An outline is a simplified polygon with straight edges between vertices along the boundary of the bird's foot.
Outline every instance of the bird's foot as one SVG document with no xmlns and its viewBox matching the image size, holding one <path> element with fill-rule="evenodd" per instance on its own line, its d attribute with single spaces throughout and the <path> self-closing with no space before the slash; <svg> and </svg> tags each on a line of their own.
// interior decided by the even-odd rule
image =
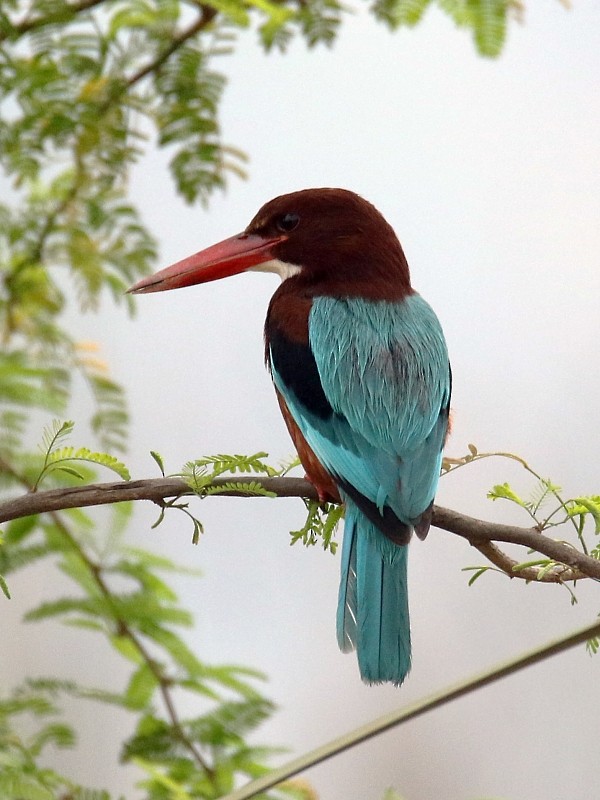
<svg viewBox="0 0 600 800">
<path fill-rule="evenodd" d="M 304 479 L 311 483 L 317 492 L 318 498 L 320 504 L 329 503 L 340 503 L 340 498 L 338 494 L 333 495 L 329 489 L 320 485 L 316 482 L 308 474 L 304 474 Z"/>
</svg>

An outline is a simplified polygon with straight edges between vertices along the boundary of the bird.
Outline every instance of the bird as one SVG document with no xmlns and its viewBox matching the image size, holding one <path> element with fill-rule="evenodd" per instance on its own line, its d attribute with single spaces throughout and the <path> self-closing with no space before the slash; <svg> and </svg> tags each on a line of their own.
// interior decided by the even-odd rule
<svg viewBox="0 0 600 800">
<path fill-rule="evenodd" d="M 320 501 L 344 502 L 345 515 L 336 624 L 338 645 L 343 652 L 356 650 L 361 679 L 368 684 L 402 684 L 412 665 L 407 583 L 407 548 L 413 532 L 424 540 L 430 527 L 443 450 L 449 427 L 452 378 L 447 346 L 439 319 L 428 303 L 412 288 L 408 262 L 393 228 L 375 206 L 351 190 L 336 188 L 311 188 L 280 195 L 263 205 L 244 231 L 139 281 L 129 291 L 136 294 L 158 292 L 207 282 L 247 271 L 272 272 L 282 279 L 269 304 L 264 328 L 265 356 L 281 412 L 308 478 L 314 484 Z"/>
</svg>

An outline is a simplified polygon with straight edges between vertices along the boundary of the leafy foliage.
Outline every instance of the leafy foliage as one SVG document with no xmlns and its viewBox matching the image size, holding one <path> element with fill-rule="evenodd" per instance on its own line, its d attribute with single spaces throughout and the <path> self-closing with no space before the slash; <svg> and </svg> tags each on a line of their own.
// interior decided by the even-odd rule
<svg viewBox="0 0 600 800">
<path fill-rule="evenodd" d="M 26 800 L 54 800 L 58 797 L 68 797 L 74 800 L 111 800 L 106 792 L 84 789 L 53 770 L 41 765 L 46 751 L 49 747 L 64 749 L 73 747 L 75 743 L 75 734 L 72 728 L 60 720 L 60 711 L 56 703 L 55 692 L 51 686 L 41 686 L 27 682 L 8 696 L 0 699 L 0 762 L 2 766 L 0 773 L 0 796 L 7 798 L 22 798 Z M 20 721 L 24 717 L 34 719 L 34 730 L 25 736 L 19 733 Z"/>
<path fill-rule="evenodd" d="M 234 481 L 228 482 L 216 489 L 211 485 L 215 478 L 224 474 L 251 473 L 272 476 L 277 474 L 276 470 L 265 462 L 266 453 L 260 452 L 251 456 L 223 454 L 205 457 L 185 464 L 182 471 L 174 475 L 184 479 L 192 491 L 202 498 L 219 491 L 242 492 L 246 495 L 253 495 L 267 497 L 275 497 L 274 493 L 267 490 L 257 482 L 246 482 L 242 484 Z M 191 521 L 193 525 L 192 543 L 197 544 L 204 528 L 199 519 L 190 512 L 188 503 L 176 497 L 163 503 L 159 516 L 152 527 L 156 528 L 162 523 L 167 509 L 176 509 L 182 511 Z M 163 476 L 165 475 L 164 463 L 161 454 L 151 450 L 151 456 L 158 466 Z"/>
<path fill-rule="evenodd" d="M 233 474 L 240 473 L 251 473 L 272 476 L 276 475 L 277 471 L 263 460 L 268 456 L 263 451 L 249 456 L 241 455 L 227 455 L 221 454 L 213 456 L 209 456 L 187 463 L 179 476 L 185 480 L 193 491 L 201 495 L 205 493 L 209 485 L 213 482 L 215 478 L 225 473 Z"/>
<path fill-rule="evenodd" d="M 507 482 L 494 485 L 487 494 L 489 499 L 507 501 L 517 506 L 527 514 L 536 529 L 541 533 L 556 528 L 566 528 L 574 533 L 577 539 L 577 544 L 585 554 L 600 559 L 600 543 L 590 548 L 589 539 L 589 531 L 591 527 L 595 536 L 600 536 L 600 496 L 596 495 L 588 497 L 563 498 L 561 488 L 550 479 L 542 477 L 525 460 L 514 454 L 503 452 L 480 453 L 474 444 L 468 444 L 468 454 L 460 458 L 445 458 L 442 467 L 443 474 L 447 474 L 467 465 L 484 459 L 495 458 L 506 459 L 517 463 L 531 476 L 535 479 L 535 483 L 528 496 L 523 497 Z M 559 568 L 569 569 L 567 565 L 545 556 L 537 557 L 515 564 L 511 568 L 515 574 L 530 567 L 536 567 L 536 578 L 539 582 L 552 570 Z M 490 571 L 503 572 L 495 567 L 485 565 L 466 567 L 466 571 L 472 572 L 469 582 L 469 587 L 485 573 Z M 570 594 L 571 602 L 576 603 L 575 593 L 564 583 Z"/>
<path fill-rule="evenodd" d="M 214 479 L 225 474 L 252 473 L 269 477 L 281 477 L 287 474 L 299 464 L 298 457 L 278 468 L 266 462 L 267 453 L 261 452 L 248 456 L 237 454 L 208 456 L 187 463 L 177 477 L 182 477 L 193 491 L 201 497 L 230 492 L 240 494 L 274 498 L 276 494 L 270 491 L 257 481 L 247 481 L 243 482 L 229 481 L 213 485 Z M 320 542 L 324 550 L 336 553 L 337 543 L 333 538 L 340 522 L 344 515 L 344 507 L 331 503 L 319 503 L 315 501 L 303 499 L 307 514 L 303 527 L 290 533 L 292 545 L 300 541 L 306 546 L 312 546 Z M 165 511 L 170 508 L 181 510 L 191 519 L 194 529 L 192 541 L 196 544 L 204 530 L 202 523 L 190 512 L 188 503 L 177 497 L 164 503 L 159 517 L 153 527 L 158 526 L 164 518 Z M 163 459 L 157 452 L 151 452 L 152 456 L 164 476 L 165 473 Z"/>
<path fill-rule="evenodd" d="M 328 550 L 334 555 L 337 549 L 337 543 L 333 538 L 340 521 L 344 515 L 344 506 L 327 503 L 321 503 L 311 500 L 304 500 L 307 510 L 307 517 L 305 523 L 301 529 L 291 532 L 291 544 L 301 541 L 306 546 L 313 546 L 320 542 L 324 550 Z"/>
<path fill-rule="evenodd" d="M 0 166 L 6 189 L 0 207 L 0 491 L 34 491 L 42 482 L 95 480 L 94 466 L 108 467 L 127 480 L 126 467 L 111 454 L 126 447 L 128 415 L 123 389 L 110 375 L 94 343 L 81 342 L 64 324 L 64 312 L 73 296 L 81 311 L 95 311 L 108 299 L 133 312 L 133 299 L 124 290 L 154 265 L 157 244 L 127 197 L 130 172 L 151 138 L 168 151 L 175 187 L 187 201 L 204 203 L 234 175 L 244 177 L 245 154 L 222 140 L 218 111 L 226 81 L 218 61 L 233 51 L 236 31 L 254 26 L 263 47 L 284 50 L 296 35 L 310 46 L 333 43 L 348 9 L 338 0 L 210 0 L 206 4 L 167 0 L 98 0 L 68 3 L 51 0 L 0 3 Z M 5 526 L 0 544 L 0 572 L 9 575 L 51 558 L 65 577 L 65 594 L 28 611 L 27 621 L 59 620 L 101 636 L 130 670 L 125 686 L 103 689 L 43 678 L 33 680 L 0 701 L 0 796 L 30 800 L 109 800 L 106 791 L 84 788 L 41 764 L 48 747 L 74 747 L 74 732 L 61 719 L 58 701 L 63 696 L 91 699 L 125 709 L 135 721 L 135 734 L 124 743 L 123 757 L 141 767 L 147 799 L 218 797 L 241 777 L 263 774 L 271 749 L 248 745 L 248 736 L 274 709 L 258 688 L 261 677 L 245 667 L 208 665 L 190 650 L 182 634 L 192 623 L 163 574 L 179 570 L 171 561 L 127 546 L 121 537 L 131 506 L 122 503 L 103 537 L 91 517 L 77 509 L 16 520 Z M 472 30 L 480 53 L 499 54 L 513 3 L 508 0 L 436 0 L 457 24 Z M 225 487 L 238 492 L 237 474 L 286 474 L 267 465 L 261 453 L 250 456 L 218 456 L 186 464 L 184 474 L 199 495 L 209 495 L 211 482 L 218 474 L 235 476 Z M 89 398 L 89 425 L 101 451 L 64 444 L 73 423 L 56 424 L 48 430 L 41 454 L 29 447 L 48 418 L 68 415 L 74 383 L 83 379 Z M 307 522 L 291 538 L 334 550 L 333 532 L 341 514 L 340 508 L 309 505 Z M 429 4 L 426 0 L 375 0 L 371 12 L 391 28 L 417 24 Z M 562 510 L 578 529 L 590 518 L 598 528 L 598 498 L 577 498 Z M 270 796 L 315 797 L 309 786 L 289 782 Z M 181 718 L 173 693 L 201 709 Z M 203 527 L 179 499 L 164 506 L 183 509 L 192 520 L 196 540 Z M 35 719 L 34 732 L 21 733 L 23 716 Z M 245 491 L 267 495 L 258 483 L 243 483 Z M 0 577 L 0 589 L 9 598 L 7 583 Z M 153 455 L 164 475 L 162 459 Z"/>
<path fill-rule="evenodd" d="M 444 12 L 450 16 L 457 26 L 468 28 L 472 31 L 476 48 L 481 55 L 489 57 L 497 57 L 501 52 L 505 43 L 509 14 L 519 19 L 522 9 L 521 5 L 513 0 L 436 0 L 435 4 Z M 413 27 L 420 22 L 426 10 L 433 4 L 432 0 L 375 0 L 372 8 L 375 15 L 393 29 L 403 26 Z"/>
<path fill-rule="evenodd" d="M 27 621 L 57 620 L 103 635 L 117 656 L 129 664 L 130 675 L 123 688 L 100 689 L 42 677 L 29 681 L 16 705 L 13 699 L 0 706 L 0 725 L 4 708 L 9 716 L 27 710 L 54 718 L 26 741 L 19 738 L 10 719 L 6 722 L 5 737 L 0 736 L 0 762 L 14 765 L 14 770 L 3 773 L 1 786 L 17 787 L 21 794 L 11 796 L 50 798 L 55 787 L 67 786 L 76 798 L 84 791 L 56 773 L 32 768 L 33 761 L 47 744 L 74 746 L 72 729 L 54 719 L 59 713 L 54 698 L 67 695 L 118 706 L 134 716 L 134 734 L 123 743 L 122 761 L 135 763 L 148 775 L 142 782 L 149 800 L 177 796 L 214 798 L 233 788 L 238 776 L 252 777 L 264 773 L 272 748 L 248 745 L 246 739 L 275 709 L 259 690 L 260 674 L 253 669 L 231 665 L 210 666 L 193 653 L 180 632 L 192 625 L 192 615 L 180 606 L 177 595 L 161 574 L 183 571 L 170 560 L 124 544 L 121 522 L 100 541 L 98 531 L 89 540 L 74 533 L 83 521 L 82 511 L 64 512 L 43 524 L 30 517 L 7 525 L 3 569 L 9 574 L 53 553 L 60 569 L 72 585 L 64 596 L 41 603 L 26 614 Z M 47 444 L 54 446 L 69 430 L 60 425 L 47 435 Z M 199 711 L 182 717 L 175 711 L 178 704 L 187 709 L 198 707 Z M 291 788 L 288 796 L 310 797 L 308 793 L 294 795 Z"/>
<path fill-rule="evenodd" d="M 130 480 L 129 471 L 125 465 L 114 457 L 106 453 L 93 452 L 84 447 L 76 449 L 71 446 L 58 447 L 59 443 L 69 436 L 73 429 L 75 422 L 69 421 L 61 423 L 55 420 L 51 428 L 47 428 L 44 433 L 43 456 L 43 463 L 39 474 L 33 485 L 33 491 L 37 489 L 44 478 L 53 473 L 59 471 L 84 481 L 85 476 L 73 466 L 73 462 L 81 461 L 103 466 L 111 470 L 124 480 Z"/>
</svg>

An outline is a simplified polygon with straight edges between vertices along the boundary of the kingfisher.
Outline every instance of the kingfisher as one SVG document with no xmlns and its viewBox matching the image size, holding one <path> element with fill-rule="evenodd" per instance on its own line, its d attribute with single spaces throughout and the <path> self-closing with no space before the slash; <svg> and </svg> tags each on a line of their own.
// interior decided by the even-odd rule
<svg viewBox="0 0 600 800">
<path fill-rule="evenodd" d="M 199 284 L 250 270 L 277 273 L 282 280 L 269 305 L 264 329 L 265 355 L 281 412 L 309 480 L 314 484 L 320 500 L 345 503 L 345 517 L 337 616 L 337 641 L 342 652 L 356 650 L 361 677 L 365 682 L 402 684 L 412 665 L 407 585 L 407 552 L 412 533 L 424 540 L 429 530 L 449 420 L 451 372 L 446 342 L 439 320 L 429 304 L 412 288 L 407 260 L 393 228 L 373 205 L 350 190 L 316 187 L 275 197 L 261 208 L 244 231 L 137 282 L 129 292 L 150 293 Z"/>
</svg>

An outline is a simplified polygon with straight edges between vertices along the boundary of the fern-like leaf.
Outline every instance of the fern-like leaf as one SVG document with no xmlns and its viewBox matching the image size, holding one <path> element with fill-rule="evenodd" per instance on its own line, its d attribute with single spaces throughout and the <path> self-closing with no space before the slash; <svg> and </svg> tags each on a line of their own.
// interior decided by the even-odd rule
<svg viewBox="0 0 600 800">
<path fill-rule="evenodd" d="M 74 421 L 62 421 L 55 419 L 51 424 L 44 429 L 42 436 L 42 441 L 40 448 L 46 457 L 49 457 L 58 447 L 61 442 L 67 439 L 74 429 Z"/>
<path fill-rule="evenodd" d="M 501 499 L 506 499 L 524 508 L 528 508 L 526 502 L 518 495 L 512 489 L 508 483 L 494 485 L 487 495 L 488 499 L 494 500 Z"/>
<path fill-rule="evenodd" d="M 403 25 L 412 27 L 416 25 L 421 19 L 425 11 L 431 0 L 376 0 L 372 8 L 373 12 L 377 18 L 382 20 L 393 29 Z"/>
<path fill-rule="evenodd" d="M 306 521 L 301 529 L 290 532 L 291 539 L 290 544 L 292 545 L 301 540 L 305 546 L 313 546 L 320 542 L 324 550 L 328 550 L 334 555 L 337 548 L 337 543 L 333 538 L 338 525 L 344 514 L 344 505 L 322 504 L 312 500 L 304 500 L 307 511 Z"/>
<path fill-rule="evenodd" d="M 594 520 L 595 532 L 596 535 L 600 535 L 600 495 L 585 497 L 579 497 L 574 499 L 571 504 L 567 504 L 567 512 L 570 517 L 590 515 Z"/>
<path fill-rule="evenodd" d="M 557 493 L 561 492 L 561 487 L 555 484 L 549 479 L 541 478 L 532 491 L 528 500 L 525 504 L 528 509 L 535 515 L 550 498 L 556 499 Z"/>
<path fill-rule="evenodd" d="M 226 473 L 245 473 L 264 474 L 268 476 L 273 476 L 277 474 L 276 470 L 263 460 L 269 455 L 264 452 L 259 452 L 249 456 L 237 454 L 232 455 L 218 454 L 187 462 L 178 476 L 182 478 L 194 492 L 201 494 L 206 493 L 206 489 L 216 477 Z"/>
<path fill-rule="evenodd" d="M 0 575 L 0 589 L 7 599 L 11 599 L 11 597 L 9 589 L 7 584 L 6 581 L 2 575 Z"/>
<path fill-rule="evenodd" d="M 75 448 L 68 446 L 54 452 L 49 460 L 48 467 L 52 469 L 58 468 L 59 466 L 64 468 L 63 462 L 80 461 L 95 464 L 106 468 L 114 472 L 124 480 L 130 480 L 130 474 L 128 468 L 120 461 L 115 457 L 109 454 L 92 451 L 85 447 Z"/>
<path fill-rule="evenodd" d="M 41 446 L 44 457 L 42 466 L 34 485 L 34 490 L 38 488 L 43 479 L 54 472 L 61 471 L 82 480 L 86 478 L 74 466 L 73 462 L 86 462 L 101 466 L 111 470 L 124 480 L 130 480 L 130 475 L 126 466 L 116 458 L 106 453 L 95 452 L 85 447 L 75 449 L 71 446 L 58 447 L 72 432 L 74 425 L 73 421 L 60 422 L 55 420 L 49 428 L 45 429 Z"/>
<path fill-rule="evenodd" d="M 277 497 L 276 493 L 266 489 L 259 483 L 255 481 L 245 482 L 246 483 L 232 481 L 218 486 L 209 486 L 204 489 L 205 496 L 227 493 L 236 493 L 240 492 L 249 496 L 259 496 L 273 498 Z"/>
</svg>

